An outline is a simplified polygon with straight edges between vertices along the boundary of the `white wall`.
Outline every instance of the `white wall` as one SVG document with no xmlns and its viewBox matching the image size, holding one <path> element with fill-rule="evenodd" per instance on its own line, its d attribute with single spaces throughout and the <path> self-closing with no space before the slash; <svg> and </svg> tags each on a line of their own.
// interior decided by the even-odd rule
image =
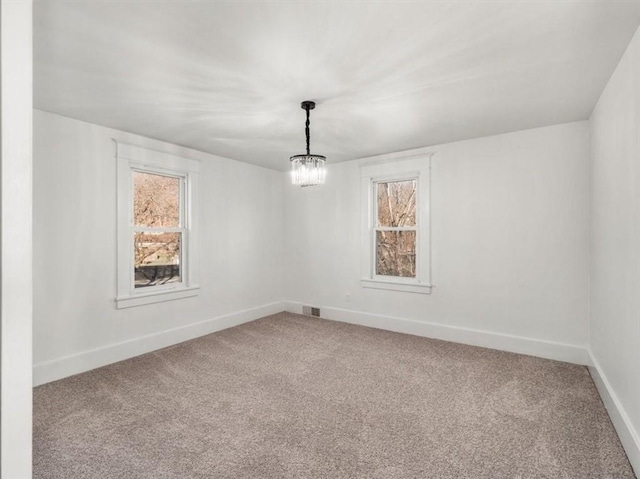
<svg viewBox="0 0 640 479">
<path fill-rule="evenodd" d="M 328 166 L 327 185 L 320 188 L 298 188 L 285 183 L 287 273 L 285 283 L 285 296 L 290 300 L 323 307 L 323 316 L 489 346 L 586 363 L 588 300 L 589 194 L 589 125 L 584 121 L 447 144 L 425 149 L 432 153 L 431 198 L 432 282 L 435 286 L 431 295 L 364 289 L 360 285 L 360 160 Z M 379 315 L 397 318 L 392 320 L 379 320 Z"/>
<path fill-rule="evenodd" d="M 276 172 L 36 110 L 34 116 L 34 378 L 36 384 L 95 367 L 281 310 L 282 288 L 282 173 Z M 113 137 L 119 141 L 201 160 L 200 189 L 200 244 L 202 248 L 199 297 L 119 310 L 114 305 L 116 290 L 116 164 Z"/>
<path fill-rule="evenodd" d="M 600 383 L 602 394 L 637 473 L 640 473 L 640 208 L 640 33 L 639 29 L 602 94 L 591 116 L 591 245 L 590 346 Z"/>
<path fill-rule="evenodd" d="M 227 315 L 226 326 L 278 310 L 282 299 L 324 307 L 323 316 L 353 321 L 347 313 L 366 313 L 393 318 L 379 326 L 403 330 L 395 319 L 413 321 L 410 332 L 583 363 L 587 340 L 589 196 L 588 153 L 588 122 L 579 122 L 432 147 L 432 282 L 436 285 L 431 296 L 360 288 L 360 161 L 330 165 L 327 184 L 319 189 L 291 187 L 286 175 L 36 110 L 34 154 L 34 324 L 35 383 L 40 383 L 219 329 L 205 321 Z M 202 159 L 202 291 L 200 297 L 122 310 L 115 310 L 115 159 L 112 139 Z M 239 317 L 233 313 L 259 307 Z"/>
<path fill-rule="evenodd" d="M 32 2 L 28 0 L 19 2 L 0 1 L 0 256 L 0 458 L 0 477 L 8 479 L 31 477 L 32 427 L 32 392 L 31 388 L 32 368 L 31 348 L 32 318 L 32 178 Z"/>
</svg>

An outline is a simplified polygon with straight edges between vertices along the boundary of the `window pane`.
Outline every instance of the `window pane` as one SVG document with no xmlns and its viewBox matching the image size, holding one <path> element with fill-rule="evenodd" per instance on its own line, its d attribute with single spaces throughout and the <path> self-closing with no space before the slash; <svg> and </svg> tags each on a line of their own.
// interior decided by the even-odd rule
<svg viewBox="0 0 640 479">
<path fill-rule="evenodd" d="M 376 183 L 377 187 L 377 210 L 378 212 L 377 225 L 384 227 L 404 227 L 416 225 L 416 180 L 385 182 Z"/>
<path fill-rule="evenodd" d="M 161 228 L 166 227 L 180 227 L 180 178 L 133 171 L 134 195 L 134 226 Z"/>
<path fill-rule="evenodd" d="M 135 232 L 134 237 L 135 267 L 135 288 L 147 287 L 181 282 L 180 256 L 181 238 L 182 233 L 148 232 Z"/>
<path fill-rule="evenodd" d="M 416 277 L 416 231 L 376 231 L 376 274 L 380 275 L 400 277 Z"/>
</svg>

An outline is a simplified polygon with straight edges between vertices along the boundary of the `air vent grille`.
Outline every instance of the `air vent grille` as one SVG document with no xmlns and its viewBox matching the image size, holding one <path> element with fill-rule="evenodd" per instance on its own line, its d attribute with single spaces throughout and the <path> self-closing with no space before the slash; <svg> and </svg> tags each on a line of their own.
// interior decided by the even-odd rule
<svg viewBox="0 0 640 479">
<path fill-rule="evenodd" d="M 303 306 L 303 314 L 309 316 L 320 317 L 321 311 L 320 313 L 320 308 L 304 305 Z"/>
</svg>

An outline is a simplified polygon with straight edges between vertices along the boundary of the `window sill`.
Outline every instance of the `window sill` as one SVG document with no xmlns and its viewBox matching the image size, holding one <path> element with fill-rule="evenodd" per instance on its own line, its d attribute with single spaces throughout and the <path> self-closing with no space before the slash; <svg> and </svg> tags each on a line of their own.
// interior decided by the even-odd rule
<svg viewBox="0 0 640 479">
<path fill-rule="evenodd" d="M 424 294 L 431 294 L 432 284 L 408 283 L 394 281 L 375 279 L 361 279 L 361 286 L 365 288 L 378 289 Z"/>
<path fill-rule="evenodd" d="M 118 297 L 115 300 L 117 309 L 120 309 L 174 300 L 197 296 L 199 295 L 200 286 L 190 286 L 192 287 L 169 290 L 153 291 L 155 292 L 133 294 L 128 296 Z"/>
</svg>

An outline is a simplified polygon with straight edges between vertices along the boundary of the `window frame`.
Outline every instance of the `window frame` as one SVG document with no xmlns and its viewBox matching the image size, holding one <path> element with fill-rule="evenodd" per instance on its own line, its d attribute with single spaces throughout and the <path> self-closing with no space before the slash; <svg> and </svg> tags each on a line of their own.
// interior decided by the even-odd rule
<svg viewBox="0 0 640 479">
<path fill-rule="evenodd" d="M 432 286 L 430 282 L 431 269 L 430 248 L 430 154 L 423 154 L 416 158 L 408 158 L 361 165 L 362 215 L 362 268 L 361 287 L 368 288 L 426 294 L 430 294 Z M 412 278 L 377 274 L 377 241 L 376 234 L 379 229 L 377 225 L 377 184 L 397 181 L 416 180 L 416 276 Z"/>
<path fill-rule="evenodd" d="M 118 309 L 196 296 L 200 293 L 197 281 L 197 259 L 196 230 L 197 224 L 195 212 L 199 171 L 199 161 L 116 142 L 117 176 L 117 292 L 115 300 Z M 181 233 L 180 258 L 180 282 L 135 289 L 134 241 L 135 231 L 149 231 L 174 231 Z M 133 217 L 134 183 L 133 176 L 134 172 L 146 173 L 172 177 L 180 179 L 180 218 L 179 227 L 157 228 L 136 226 Z"/>
</svg>

